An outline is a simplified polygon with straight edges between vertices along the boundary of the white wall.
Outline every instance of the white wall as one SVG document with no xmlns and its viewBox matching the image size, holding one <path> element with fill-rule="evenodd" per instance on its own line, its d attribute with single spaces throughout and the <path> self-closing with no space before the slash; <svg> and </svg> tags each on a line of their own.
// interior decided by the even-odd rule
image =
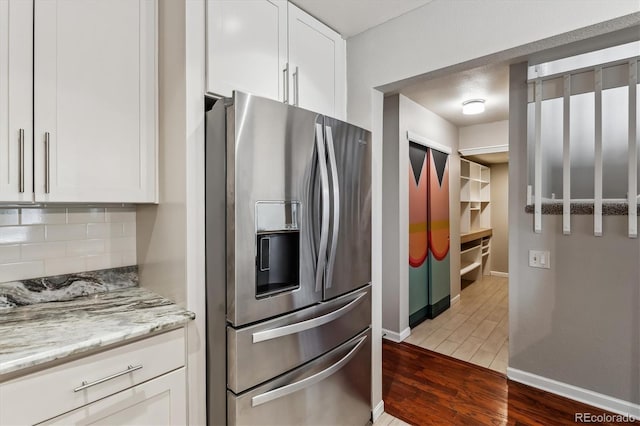
<svg viewBox="0 0 640 426">
<path fill-rule="evenodd" d="M 188 425 L 206 425 L 205 375 L 206 367 L 206 336 L 204 234 L 204 125 L 205 61 L 205 0 L 160 0 L 159 5 L 159 137 L 159 205 L 138 206 L 138 256 L 140 271 L 140 284 L 178 303 L 196 314 L 196 319 L 189 324 L 187 338 L 187 369 Z"/>
<path fill-rule="evenodd" d="M 404 306 L 403 300 L 408 297 L 405 286 L 401 292 L 401 269 L 407 265 L 399 260 L 400 234 L 402 233 L 400 226 L 399 175 L 398 169 L 399 161 L 399 143 L 400 102 L 399 95 L 388 96 L 384 101 L 383 154 L 385 161 L 382 180 L 382 214 L 384 226 L 382 228 L 382 258 L 393 258 L 399 261 L 389 262 L 382 272 L 382 328 L 388 331 L 399 334 L 408 326 L 408 308 L 401 312 L 401 306 Z M 407 316 L 406 321 L 402 321 L 403 316 Z"/>
<path fill-rule="evenodd" d="M 508 163 L 491 165 L 490 170 L 490 188 L 491 192 L 490 199 L 492 235 L 490 245 L 490 254 L 489 258 L 491 271 L 509 273 L 508 262 L 508 230 L 508 189 L 509 185 L 508 178 Z"/>
<path fill-rule="evenodd" d="M 508 145 L 508 120 L 480 124 L 462 127 L 459 128 L 459 149 L 462 150 L 473 148 L 483 148 Z"/>
<path fill-rule="evenodd" d="M 473 65 L 513 59 L 554 47 L 606 33 L 638 23 L 639 6 L 636 0 L 595 0 L 576 2 L 572 0 L 542 1 L 536 0 L 480 0 L 458 1 L 436 0 L 424 6 L 348 39 L 347 45 L 348 99 L 348 118 L 350 122 L 368 128 L 372 126 L 370 111 L 372 96 L 371 89 L 469 61 L 476 61 Z M 565 33 L 634 13 L 620 20 L 571 34 Z M 483 57 L 495 54 L 508 51 L 495 57 L 479 60 Z M 471 64 L 460 68 L 471 68 Z"/>
<path fill-rule="evenodd" d="M 136 264 L 136 214 L 135 207 L 59 207 L 0 208 L 0 282 L 37 278 L 48 276 L 106 269 Z"/>
<path fill-rule="evenodd" d="M 378 407 L 382 397 L 380 332 L 381 318 L 381 286 L 383 263 L 381 244 L 382 208 L 382 197 L 375 192 L 382 189 L 382 128 L 383 94 L 375 88 L 383 86 L 390 90 L 395 82 L 424 74 L 437 75 L 434 71 L 445 69 L 449 71 L 467 69 L 496 61 L 511 60 L 548 49 L 640 24 L 637 0 L 595 0 L 581 3 L 576 13 L 577 2 L 570 0 L 543 2 L 532 0 L 513 1 L 505 0 L 482 1 L 478 0 L 461 2 L 436 0 L 422 7 L 351 38 L 347 42 L 348 121 L 373 131 L 373 241 L 373 337 L 373 376 L 372 405 Z M 599 24 L 608 20 L 615 20 L 604 24 Z"/>
<path fill-rule="evenodd" d="M 603 221 L 604 236 L 593 237 L 593 216 L 572 215 L 571 235 L 562 235 L 562 215 L 543 215 L 542 234 L 533 233 L 533 215 L 525 213 L 527 176 L 526 115 L 526 64 L 517 64 L 511 68 L 510 96 L 509 241 L 509 285 L 510 367 L 589 390 L 635 404 L 640 404 L 640 240 L 627 238 L 627 216 L 604 216 Z M 551 269 L 536 269 L 528 267 L 528 253 L 530 249 L 549 250 Z"/>
<path fill-rule="evenodd" d="M 459 181 L 458 130 L 456 126 L 410 99 L 402 95 L 395 95 L 386 98 L 384 102 L 385 109 L 383 150 L 385 165 L 383 169 L 383 258 L 387 260 L 383 272 L 382 295 L 382 325 L 383 329 L 397 333 L 405 332 L 409 326 L 408 237 L 409 221 L 408 170 L 409 147 L 407 136 L 408 131 L 450 148 L 452 152 L 449 161 L 450 215 L 450 290 L 451 299 L 460 293 L 460 242 Z"/>
</svg>

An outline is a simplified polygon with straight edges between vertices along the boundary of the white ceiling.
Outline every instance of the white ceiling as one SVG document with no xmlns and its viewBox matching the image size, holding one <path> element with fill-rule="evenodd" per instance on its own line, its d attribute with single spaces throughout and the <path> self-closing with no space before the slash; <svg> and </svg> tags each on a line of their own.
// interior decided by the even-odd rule
<svg viewBox="0 0 640 426">
<path fill-rule="evenodd" d="M 290 0 L 294 4 L 324 23 L 342 35 L 345 39 L 371 28 L 433 1 L 434 0 Z"/>
<path fill-rule="evenodd" d="M 410 98 L 459 127 L 508 119 L 508 64 L 501 64 L 482 67 L 434 79 L 416 82 L 400 90 L 400 93 Z M 335 30 L 346 38 L 350 37 L 429 3 L 434 0 L 289 0 L 293 3 Z M 478 98 L 485 99 L 486 110 L 483 114 L 468 116 L 462 115 L 462 101 Z"/>
<path fill-rule="evenodd" d="M 401 93 L 457 126 L 461 127 L 509 119 L 508 118 L 509 70 L 508 64 L 495 64 L 449 75 L 412 84 L 400 90 Z M 485 99 L 486 112 L 476 115 L 462 115 L 462 103 L 468 99 Z"/>
</svg>

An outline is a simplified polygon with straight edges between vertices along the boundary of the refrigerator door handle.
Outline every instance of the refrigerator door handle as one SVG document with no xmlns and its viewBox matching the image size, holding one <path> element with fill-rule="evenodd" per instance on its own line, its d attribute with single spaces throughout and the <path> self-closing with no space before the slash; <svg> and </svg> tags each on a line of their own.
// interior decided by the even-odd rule
<svg viewBox="0 0 640 426">
<path fill-rule="evenodd" d="M 253 344 L 297 333 L 322 326 L 323 325 L 331 322 L 345 315 L 359 304 L 368 293 L 362 293 L 352 301 L 336 310 L 321 316 L 278 328 L 265 330 L 254 333 L 253 332 L 252 339 Z"/>
<path fill-rule="evenodd" d="M 316 123 L 316 142 L 318 154 L 318 160 L 320 168 L 322 199 L 322 208 L 321 231 L 318 257 L 316 266 L 315 291 L 318 292 L 322 290 L 322 282 L 323 274 L 326 264 L 326 257 L 328 237 L 329 227 L 329 185 L 324 138 L 321 124 Z"/>
<path fill-rule="evenodd" d="M 332 219 L 333 229 L 329 253 L 329 258 L 327 268 L 326 288 L 331 288 L 332 284 L 333 271 L 336 255 L 336 249 L 339 230 L 340 212 L 340 193 L 336 159 L 332 133 L 332 128 L 329 126 L 325 126 L 327 141 L 327 148 L 329 160 L 329 164 L 331 168 L 331 183 L 333 191 L 333 206 Z"/>
<path fill-rule="evenodd" d="M 274 400 L 288 395 L 309 387 L 327 378 L 335 373 L 345 366 L 355 355 L 360 350 L 367 338 L 365 334 L 358 342 L 345 356 L 334 364 L 324 370 L 304 379 L 261 394 L 256 396 L 252 397 L 251 402 L 252 407 L 256 407 Z"/>
</svg>

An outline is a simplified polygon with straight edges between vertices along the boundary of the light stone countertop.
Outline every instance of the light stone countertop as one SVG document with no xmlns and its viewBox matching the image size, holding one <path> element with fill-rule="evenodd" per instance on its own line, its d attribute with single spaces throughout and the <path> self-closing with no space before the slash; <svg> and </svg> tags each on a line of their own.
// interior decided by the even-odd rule
<svg viewBox="0 0 640 426">
<path fill-rule="evenodd" d="M 164 330 L 180 327 L 195 318 L 195 314 L 152 292 L 140 287 L 134 287 L 81 297 L 67 301 L 40 303 L 7 309 L 0 309 L 0 380 L 2 375 L 99 348 Z"/>
</svg>

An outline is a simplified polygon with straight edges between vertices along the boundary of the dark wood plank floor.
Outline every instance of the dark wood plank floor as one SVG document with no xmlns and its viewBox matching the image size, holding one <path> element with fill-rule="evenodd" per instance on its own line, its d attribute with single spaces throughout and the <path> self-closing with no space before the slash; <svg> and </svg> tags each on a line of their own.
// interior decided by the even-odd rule
<svg viewBox="0 0 640 426">
<path fill-rule="evenodd" d="M 383 345 L 383 397 L 386 412 L 406 422 L 415 425 L 537 425 L 545 426 L 574 424 L 574 413 L 605 414 L 603 410 L 572 401 L 552 394 L 510 381 L 500 373 L 405 343 L 396 344 L 384 340 Z M 608 425 L 627 424 L 631 423 L 596 423 Z"/>
</svg>

